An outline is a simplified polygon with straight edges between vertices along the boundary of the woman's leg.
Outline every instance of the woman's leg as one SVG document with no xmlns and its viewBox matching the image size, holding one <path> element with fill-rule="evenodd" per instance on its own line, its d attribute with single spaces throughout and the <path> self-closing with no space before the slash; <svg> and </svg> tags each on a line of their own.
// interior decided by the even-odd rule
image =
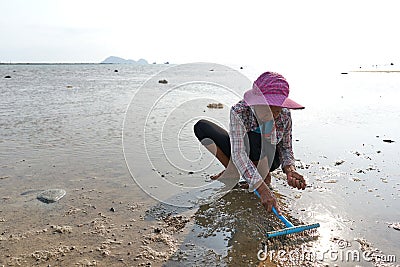
<svg viewBox="0 0 400 267">
<path fill-rule="evenodd" d="M 230 140 L 228 132 L 214 123 L 203 119 L 194 124 L 194 132 L 199 141 L 204 145 L 206 149 L 216 156 L 216 157 L 226 169 L 220 173 L 211 177 L 211 179 L 216 179 L 220 178 L 222 174 L 229 176 L 229 177 L 238 176 L 236 168 L 230 160 L 231 151 L 230 146 Z"/>
<path fill-rule="evenodd" d="M 209 121 L 202 119 L 197 122 L 194 126 L 194 132 L 199 141 L 221 162 L 226 169 L 220 173 L 211 177 L 213 179 L 217 179 L 223 174 L 230 177 L 239 177 L 238 171 L 230 159 L 231 151 L 229 134 L 226 130 Z M 270 184 L 271 177 L 269 172 L 274 170 L 280 165 L 278 156 L 276 153 L 271 167 L 267 170 L 268 164 L 268 157 L 264 156 L 260 161 L 261 150 L 262 151 L 261 135 L 254 132 L 249 132 L 248 137 L 245 141 L 246 145 L 249 149 L 248 153 L 250 158 L 258 170 L 261 176 L 265 178 L 267 183 Z"/>
<path fill-rule="evenodd" d="M 214 155 L 216 156 L 218 160 L 222 163 L 224 167 L 228 166 L 231 151 L 230 150 L 230 141 L 228 132 L 224 129 L 213 123 L 209 121 L 202 119 L 197 122 L 194 126 L 194 132 L 199 141 Z"/>
</svg>

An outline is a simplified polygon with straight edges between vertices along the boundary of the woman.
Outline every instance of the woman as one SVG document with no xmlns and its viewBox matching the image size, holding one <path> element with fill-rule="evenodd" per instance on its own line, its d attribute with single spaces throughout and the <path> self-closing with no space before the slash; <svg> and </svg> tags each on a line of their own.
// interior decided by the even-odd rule
<svg viewBox="0 0 400 267">
<path fill-rule="evenodd" d="M 261 202 L 269 213 L 272 209 L 273 205 L 280 214 L 276 199 L 270 188 L 271 178 L 270 172 L 281 166 L 287 177 L 288 185 L 298 189 L 305 189 L 306 183 L 302 175 L 296 172 L 295 163 L 292 147 L 292 121 L 289 109 L 303 109 L 304 107 L 288 98 L 289 92 L 289 86 L 286 80 L 282 75 L 272 72 L 265 72 L 257 78 L 251 89 L 245 92 L 243 99 L 233 106 L 230 111 L 230 126 L 229 133 L 215 124 L 206 120 L 201 120 L 195 124 L 194 131 L 196 136 L 208 150 L 216 156 L 226 169 L 221 173 L 211 178 L 217 179 L 222 175 L 232 177 L 238 172 L 246 181 L 250 190 L 258 190 Z"/>
</svg>

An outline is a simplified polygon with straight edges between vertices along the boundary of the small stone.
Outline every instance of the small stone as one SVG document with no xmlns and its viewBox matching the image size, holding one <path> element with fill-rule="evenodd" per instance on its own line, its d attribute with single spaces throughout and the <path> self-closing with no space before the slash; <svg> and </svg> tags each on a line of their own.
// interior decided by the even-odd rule
<svg viewBox="0 0 400 267">
<path fill-rule="evenodd" d="M 110 210 L 111 212 L 115 212 L 116 211 L 114 207 L 111 207 Z"/>
<path fill-rule="evenodd" d="M 45 203 L 52 203 L 56 202 L 66 195 L 66 191 L 62 189 L 49 189 L 40 193 L 37 197 L 37 199 Z"/>
<path fill-rule="evenodd" d="M 159 80 L 159 83 L 163 84 L 167 84 L 169 82 L 165 79 L 161 80 Z"/>
<path fill-rule="evenodd" d="M 211 103 L 207 105 L 207 108 L 216 109 L 221 109 L 223 108 L 223 104 L 221 103 Z"/>
<path fill-rule="evenodd" d="M 343 160 L 340 160 L 336 161 L 334 165 L 337 166 L 341 165 L 342 164 L 346 161 Z"/>
<path fill-rule="evenodd" d="M 72 233 L 72 227 L 67 225 L 63 226 L 55 225 L 51 225 L 50 228 L 54 229 L 53 232 L 56 233 L 64 234 L 65 233 Z"/>
<path fill-rule="evenodd" d="M 3 78 L 9 79 L 12 77 L 8 75 Z"/>
<path fill-rule="evenodd" d="M 400 222 L 396 222 L 398 223 L 391 223 L 388 227 L 392 228 L 396 230 L 399 230 L 400 232 Z"/>
</svg>

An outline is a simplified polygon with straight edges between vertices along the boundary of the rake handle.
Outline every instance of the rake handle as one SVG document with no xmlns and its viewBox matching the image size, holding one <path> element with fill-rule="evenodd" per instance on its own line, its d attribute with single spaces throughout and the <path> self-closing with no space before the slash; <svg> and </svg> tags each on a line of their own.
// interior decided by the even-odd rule
<svg viewBox="0 0 400 267">
<path fill-rule="evenodd" d="M 272 209 L 273 213 L 284 223 L 286 227 L 292 227 L 294 226 L 285 216 L 281 215 L 280 216 L 273 205 Z M 257 190 L 256 188 L 254 191 L 254 192 L 260 199 L 261 197 L 258 191 Z"/>
<path fill-rule="evenodd" d="M 286 227 L 292 227 L 294 226 L 285 216 L 281 215 L 278 214 L 275 208 L 276 207 L 272 207 L 272 210 L 275 215 L 284 223 Z"/>
</svg>

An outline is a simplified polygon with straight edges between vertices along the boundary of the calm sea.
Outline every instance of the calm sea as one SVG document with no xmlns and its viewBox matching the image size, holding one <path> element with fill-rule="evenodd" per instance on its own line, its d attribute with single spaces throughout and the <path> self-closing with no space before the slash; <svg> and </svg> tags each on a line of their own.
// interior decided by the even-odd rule
<svg viewBox="0 0 400 267">
<path fill-rule="evenodd" d="M 23 179 L 25 175 L 35 175 L 43 181 L 50 181 L 55 184 L 65 176 L 77 176 L 97 174 L 101 173 L 106 176 L 119 175 L 126 172 L 126 168 L 123 158 L 121 137 L 124 115 L 131 98 L 140 85 L 151 75 L 161 70 L 164 66 L 137 67 L 100 65 L 13 65 L 0 67 L 2 77 L 0 85 L 1 95 L 0 112 L 1 116 L 0 125 L 0 147 L 1 169 L 2 175 L 18 176 Z M 23 166 L 16 166 L 16 162 L 24 161 L 30 164 L 29 170 Z M 3 79 L 5 75 L 11 75 L 12 79 Z"/>
</svg>

